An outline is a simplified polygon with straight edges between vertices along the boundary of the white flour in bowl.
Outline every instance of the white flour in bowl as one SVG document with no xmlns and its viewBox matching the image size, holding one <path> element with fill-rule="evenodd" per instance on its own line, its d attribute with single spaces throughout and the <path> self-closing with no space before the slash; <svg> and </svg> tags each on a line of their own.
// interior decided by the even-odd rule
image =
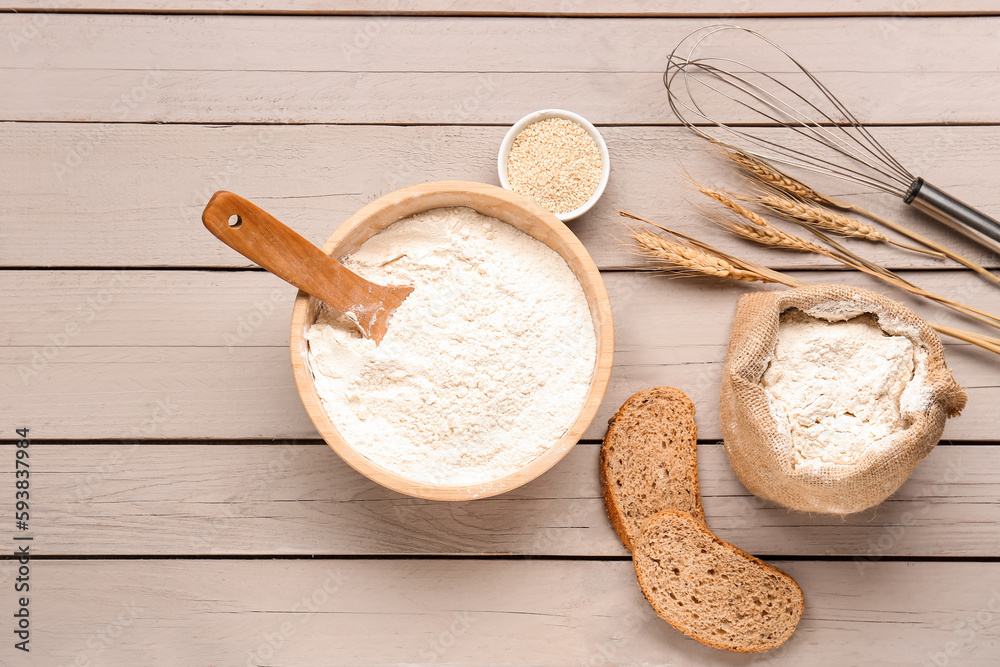
<svg viewBox="0 0 1000 667">
<path fill-rule="evenodd" d="M 308 359 L 320 398 L 337 430 L 352 447 L 375 463 L 416 482 L 462 485 L 493 481 L 518 470 L 548 449 L 567 431 L 583 408 L 596 363 L 596 336 L 583 288 L 564 260 L 555 251 L 512 226 L 466 207 L 434 209 L 399 221 L 366 242 L 343 264 L 368 279 L 385 284 L 409 284 L 416 288 L 390 319 L 388 332 L 379 346 L 361 336 L 350 322 L 324 305 L 316 323 L 307 329 Z"/>
</svg>

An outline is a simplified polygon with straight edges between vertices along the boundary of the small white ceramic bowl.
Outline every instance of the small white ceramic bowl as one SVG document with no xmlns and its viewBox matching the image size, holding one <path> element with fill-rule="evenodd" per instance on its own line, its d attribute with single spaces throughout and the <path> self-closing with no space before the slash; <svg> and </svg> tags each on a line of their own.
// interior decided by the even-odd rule
<svg viewBox="0 0 1000 667">
<path fill-rule="evenodd" d="M 610 169 L 609 153 L 605 141 L 594 125 L 578 114 L 559 109 L 545 109 L 528 114 L 515 123 L 506 134 L 501 144 L 498 155 L 498 171 L 500 183 L 503 188 L 514 191 L 509 182 L 507 172 L 507 162 L 509 153 L 516 137 L 529 125 L 535 122 L 551 118 L 563 118 L 576 123 L 585 129 L 592 137 L 600 150 L 602 166 L 602 172 L 601 179 L 596 190 L 584 204 L 577 208 L 567 212 L 554 214 L 560 221 L 564 222 L 575 219 L 587 212 L 596 203 L 603 193 L 608 181 Z"/>
</svg>

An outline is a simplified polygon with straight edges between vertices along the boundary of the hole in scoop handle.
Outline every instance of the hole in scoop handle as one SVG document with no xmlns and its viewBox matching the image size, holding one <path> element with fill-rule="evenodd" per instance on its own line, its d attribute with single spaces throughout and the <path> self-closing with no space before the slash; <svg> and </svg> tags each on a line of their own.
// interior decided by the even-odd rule
<svg viewBox="0 0 1000 667">
<path fill-rule="evenodd" d="M 251 202 L 231 192 L 219 191 L 209 201 L 202 215 L 204 226 L 224 243 L 268 271 L 342 312 L 352 314 L 364 334 L 379 341 L 385 332 L 385 325 L 392 311 L 409 293 L 411 288 L 386 287 L 370 282 L 346 268 L 303 237 Z M 394 304 L 388 294 L 402 289 L 406 291 Z M 239 223 L 234 226 L 229 223 L 232 216 L 239 216 Z"/>
</svg>

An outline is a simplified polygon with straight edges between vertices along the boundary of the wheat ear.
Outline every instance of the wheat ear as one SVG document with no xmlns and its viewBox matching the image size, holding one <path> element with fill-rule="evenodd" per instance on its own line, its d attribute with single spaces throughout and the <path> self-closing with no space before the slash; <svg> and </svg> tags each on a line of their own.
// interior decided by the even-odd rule
<svg viewBox="0 0 1000 667">
<path fill-rule="evenodd" d="M 702 250 L 681 244 L 644 230 L 630 229 L 631 234 L 637 246 L 639 253 L 653 260 L 664 269 L 704 274 L 720 278 L 751 282 L 773 282 L 760 274 L 739 268 L 719 257 Z"/>
<path fill-rule="evenodd" d="M 772 187 L 789 193 L 801 198 L 820 203 L 827 203 L 826 198 L 808 186 L 776 169 L 768 163 L 738 149 L 724 149 L 725 154 L 730 160 L 763 183 Z"/>
<path fill-rule="evenodd" d="M 728 209 L 746 219 L 749 222 L 735 221 L 725 218 L 717 218 L 718 222 L 731 232 L 749 240 L 768 246 L 799 251 L 811 252 L 834 259 L 838 259 L 830 250 L 811 241 L 790 234 L 772 225 L 757 213 L 741 205 L 725 193 L 701 186 L 697 186 L 700 192 L 722 204 Z"/>
<path fill-rule="evenodd" d="M 905 249 L 944 258 L 943 254 L 934 250 L 920 248 L 895 241 L 872 226 L 838 212 L 831 211 L 813 203 L 775 193 L 766 193 L 750 197 L 746 196 L 737 196 L 740 200 L 756 203 L 783 217 L 798 220 L 815 225 L 823 229 L 848 237 L 862 239 L 869 241 L 892 244 Z"/>
<path fill-rule="evenodd" d="M 783 284 L 790 287 L 806 286 L 812 284 L 800 279 L 730 255 L 694 238 L 668 228 L 645 218 L 619 210 L 620 215 L 652 225 L 678 238 L 684 239 L 696 247 L 690 247 L 641 230 L 631 230 L 633 235 L 642 234 L 646 243 L 639 246 L 641 254 L 652 257 L 660 270 L 695 272 L 715 277 L 746 281 L 757 281 Z M 927 321 L 929 326 L 941 333 L 969 343 L 1000 355 L 1000 339 Z M 695 258 L 709 260 L 698 262 Z M 681 262 L 673 261 L 681 258 Z"/>
<path fill-rule="evenodd" d="M 799 197 L 842 210 L 853 211 L 879 223 L 973 270 L 994 283 L 1000 284 L 1000 278 L 978 264 L 945 246 L 902 225 L 847 201 L 820 193 L 776 168 L 772 165 L 743 151 L 731 147 L 724 153 L 732 162 L 742 168 L 761 183 Z"/>
<path fill-rule="evenodd" d="M 809 284 L 804 281 L 761 265 L 736 257 L 686 234 L 666 227 L 647 218 L 624 211 L 618 211 L 621 216 L 639 221 L 662 230 L 673 237 L 687 242 L 692 247 L 720 260 L 736 269 L 730 277 L 741 280 L 783 284 L 790 287 L 796 287 Z M 670 266 L 671 262 L 667 262 L 663 269 L 681 271 L 685 270 L 676 265 Z M 746 278 L 736 278 L 741 271 L 746 273 Z M 718 275 L 713 272 L 705 275 Z M 680 243 L 676 243 L 682 247 L 687 247 Z M 653 259 L 661 259 L 660 256 Z"/>
<path fill-rule="evenodd" d="M 720 217 L 715 220 L 733 234 L 766 246 L 810 252 L 830 258 L 906 291 L 935 301 L 951 309 L 996 328 L 1000 328 L 1000 318 L 984 311 L 922 289 L 887 270 L 864 259 L 834 242 L 830 238 L 796 218 L 791 220 L 807 228 L 836 249 L 832 250 L 803 238 L 789 234 L 767 222 L 763 217 L 738 203 L 722 192 L 705 187 L 696 183 L 696 187 L 703 193 L 749 221 L 749 223 Z"/>
</svg>

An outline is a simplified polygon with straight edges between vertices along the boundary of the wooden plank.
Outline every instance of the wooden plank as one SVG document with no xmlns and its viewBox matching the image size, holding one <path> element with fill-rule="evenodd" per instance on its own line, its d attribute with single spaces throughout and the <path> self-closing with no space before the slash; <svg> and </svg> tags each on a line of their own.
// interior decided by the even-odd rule
<svg viewBox="0 0 1000 667">
<path fill-rule="evenodd" d="M 418 500 L 384 489 L 352 470 L 322 442 L 259 444 L 143 444 L 138 443 L 34 444 L 31 449 L 34 553 L 50 556 L 182 556 L 195 554 L 276 556 L 287 555 L 516 555 L 619 558 L 627 555 L 606 517 L 597 473 L 600 444 L 582 442 L 550 472 L 521 488 L 487 500 L 453 503 Z M 862 573 L 886 557 L 942 556 L 991 557 L 1000 551 L 1000 446 L 941 445 L 934 450 L 897 494 L 879 507 L 844 518 L 793 513 L 751 496 L 733 476 L 721 444 L 699 446 L 700 483 L 709 524 L 720 537 L 752 553 L 788 556 L 837 556 L 853 558 Z M 0 532 L 7 541 L 18 534 L 10 522 L 4 522 Z M 12 457 L 13 445 L 5 445 L 0 454 Z"/>
<path fill-rule="evenodd" d="M 6 314 L 3 331 L 8 347 L 0 348 L 0 411 L 38 430 L 38 437 L 53 439 L 140 438 L 316 438 L 292 382 L 286 331 L 293 293 L 271 275 L 255 272 L 7 271 L 0 286 L 0 305 Z M 720 438 L 717 415 L 718 385 L 737 295 L 749 289 L 773 289 L 707 280 L 686 280 L 635 272 L 606 272 L 605 276 L 616 320 L 616 359 L 608 394 L 585 438 L 602 438 L 607 418 L 634 392 L 660 384 L 676 385 L 690 395 L 698 407 L 698 425 L 703 439 Z M 971 401 L 960 419 L 949 420 L 945 438 L 985 440 L 994 439 L 998 357 L 969 345 L 948 343 L 948 360 L 958 380 L 968 389 Z M 1000 290 L 969 272 L 929 272 L 906 274 L 919 286 L 1000 313 Z M 807 280 L 872 285 L 868 277 L 848 272 L 796 273 Z M 920 305 L 920 313 L 954 327 L 968 324 L 938 307 Z"/>
<path fill-rule="evenodd" d="M 371 0 L 341 0 L 335 4 L 313 0 L 228 0 L 224 2 L 199 0 L 64 0 L 55 5 L 47 0 L 19 0 L 3 8 L 24 12 L 143 12 L 227 14 L 234 13 L 342 15 L 362 14 L 425 15 L 599 16 L 622 16 L 671 17 L 698 16 L 729 18 L 745 16 L 843 16 L 880 16 L 991 15 L 997 13 L 996 7 L 990 2 L 965 2 L 959 7 L 943 0 L 920 2 L 902 6 L 894 2 L 812 0 L 805 2 L 790 0 L 746 0 L 737 3 L 730 0 L 700 0 L 679 5 L 671 0 L 618 0 L 614 1 L 552 0 L 418 0 L 386 2 Z"/>
<path fill-rule="evenodd" d="M 20 93 L 0 98 L 0 120 L 213 123 L 354 123 L 509 124 L 530 110 L 552 106 L 571 108 L 599 124 L 676 124 L 660 82 L 666 55 L 687 33 L 703 25 L 704 19 L 599 19 L 407 17 L 191 17 L 132 15 L 2 14 L 0 34 L 8 34 L 13 57 L 0 68 L 0 86 Z M 1000 73 L 992 66 L 998 19 L 991 17 L 909 19 L 857 18 L 747 20 L 815 71 L 863 121 L 875 123 L 996 123 L 1000 113 L 989 101 L 1000 94 Z M 760 118 L 733 116 L 728 121 L 760 122 Z M 719 43 L 712 54 L 731 55 Z M 763 69 L 783 66 L 764 60 Z"/>
<path fill-rule="evenodd" d="M 407 664 L 437 662 L 454 665 L 477 664 L 486 656 L 494 664 L 571 665 L 629 664 L 714 665 L 757 665 L 934 664 L 993 665 L 1000 648 L 1000 588 L 1000 563 L 887 562 L 859 575 L 853 563 L 776 561 L 801 584 L 806 597 L 806 611 L 795 634 L 781 649 L 762 655 L 729 654 L 693 642 L 658 618 L 640 594 L 630 562 L 507 560 L 361 560 L 159 561 L 57 561 L 33 563 L 31 664 L 47 667 L 66 664 L 251 665 Z"/>
<path fill-rule="evenodd" d="M 0 99 L 0 121 L 301 124 L 336 123 L 403 124 L 511 124 L 530 111 L 547 108 L 568 108 L 597 124 L 680 125 L 669 108 L 661 81 L 662 71 L 553 73 L 404 72 L 196 71 L 180 69 L 87 69 L 0 68 L 0 85 L 22 93 Z M 886 73 L 823 73 L 822 80 L 865 122 L 876 124 L 997 124 L 1000 113 L 983 98 L 1000 93 L 1000 76 L 994 72 L 920 73 L 891 71 Z M 727 107 L 721 119 L 730 123 L 760 123 L 760 117 Z M 455 101 L 442 106 L 441 98 Z M 899 92 L 885 95 L 885 89 Z"/>
<path fill-rule="evenodd" d="M 413 183 L 456 178 L 498 184 L 495 155 L 504 133 L 504 127 L 268 126 L 186 126 L 127 124 L 0 123 L 0 152 L 9 157 L 0 164 L 0 266 L 189 266 L 244 267 L 250 263 L 212 237 L 201 225 L 200 212 L 215 189 L 229 189 L 252 199 L 319 244 L 349 215 L 380 195 Z M 570 224 L 602 268 L 641 266 L 622 240 L 626 235 L 616 211 L 623 209 L 654 218 L 746 258 L 777 267 L 823 267 L 814 255 L 776 252 L 735 240 L 703 219 L 682 167 L 704 182 L 737 188 L 740 182 L 702 141 L 683 128 L 645 127 L 601 127 L 609 147 L 613 172 L 604 196 L 592 211 Z M 1000 199 L 984 178 L 983 165 L 1000 156 L 1000 127 L 913 127 L 877 129 L 879 138 L 910 168 L 999 219 Z M 891 196 L 812 176 L 808 182 L 833 194 L 844 195 L 946 243 L 986 265 L 998 266 L 998 257 L 919 214 Z M 950 264 L 924 255 L 861 241 L 846 242 L 871 259 L 898 268 L 934 268 Z"/>
<path fill-rule="evenodd" d="M 682 37 L 706 24 L 703 20 L 615 19 L 564 21 L 537 18 L 383 17 L 370 43 L 351 41 L 377 17 L 288 17 L 277 19 L 253 16 L 52 15 L 48 24 L 6 62 L 4 69 L 120 69 L 124 63 L 134 70 L 154 69 L 334 72 L 521 72 L 534 73 L 609 72 L 663 72 L 665 55 Z M 887 28 L 883 20 L 847 17 L 827 19 L 763 19 L 746 22 L 746 26 L 765 33 L 817 73 L 855 70 L 859 73 L 898 72 L 989 72 L 995 54 L 991 40 L 997 20 L 978 17 L 901 20 L 898 29 Z M 86 37 L 113 30 L 118 39 L 99 50 Z M 0 28 L 17 31 L 26 17 L 4 13 Z M 716 40 L 712 47 L 720 55 L 737 55 L 725 41 Z M 954 47 L 963 46 L 961 67 L 956 67 Z M 219 41 L 228 34 L 239 34 L 239 41 Z M 162 34 L 164 41 L 148 41 Z M 846 51 L 845 46 L 866 47 Z"/>
</svg>

